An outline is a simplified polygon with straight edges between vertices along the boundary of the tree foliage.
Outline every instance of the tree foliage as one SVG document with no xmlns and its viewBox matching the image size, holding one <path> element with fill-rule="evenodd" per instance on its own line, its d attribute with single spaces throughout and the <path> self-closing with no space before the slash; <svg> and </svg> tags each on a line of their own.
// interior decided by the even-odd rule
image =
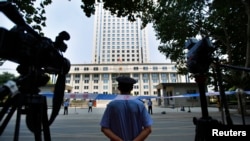
<svg viewBox="0 0 250 141">
<path fill-rule="evenodd" d="M 17 7 L 19 11 L 23 16 L 28 24 L 31 25 L 32 25 L 33 28 L 42 34 L 42 28 L 46 26 L 46 14 L 45 7 L 53 2 L 51 1 L 53 0 L 44 0 L 40 1 L 34 0 L 6 0 L 13 3 Z"/>
<path fill-rule="evenodd" d="M 153 11 L 154 0 L 97 0 L 98 3 L 102 3 L 104 9 L 110 11 L 112 15 L 116 15 L 118 17 L 128 17 L 128 20 L 133 21 L 135 21 L 137 17 L 143 18 L 150 16 Z M 82 3 L 81 7 L 85 13 L 87 17 L 91 17 L 89 16 L 94 15 L 95 10 L 94 3 L 95 5 L 95 0 L 82 0 L 83 5 Z"/>
<path fill-rule="evenodd" d="M 0 74 L 0 85 L 2 85 L 8 81 L 8 80 L 12 80 L 16 78 L 15 75 L 7 72 L 2 72 L 4 73 Z"/>
<path fill-rule="evenodd" d="M 153 23 L 153 27 L 156 33 L 157 40 L 160 40 L 160 44 L 158 48 L 161 53 L 165 54 L 166 57 L 177 63 L 177 67 L 180 73 L 187 73 L 186 65 L 186 49 L 184 46 L 185 41 L 190 38 L 203 37 L 208 36 L 217 48 L 216 54 L 218 57 L 227 55 L 227 59 L 223 62 L 232 65 L 250 67 L 250 26 L 250 4 L 248 0 L 226 0 L 222 1 L 218 0 L 159 0 L 108 0 L 82 0 L 81 8 L 87 17 L 89 17 L 95 13 L 95 1 L 103 4 L 104 9 L 109 10 L 114 15 L 119 17 L 123 16 L 123 17 L 127 16 L 129 21 L 133 21 L 139 17 L 143 22 L 142 27 L 145 27 L 149 23 Z M 35 0 L 12 0 L 25 16 L 27 22 L 31 24 L 33 22 L 36 24 L 35 28 L 41 31 L 41 26 L 46 26 L 45 22 L 46 20 L 44 7 L 52 3 L 52 0 L 43 0 L 38 7 L 34 8 L 34 4 L 39 2 Z M 234 72 L 230 71 L 223 71 L 228 76 L 239 74 L 240 72 Z"/>
</svg>

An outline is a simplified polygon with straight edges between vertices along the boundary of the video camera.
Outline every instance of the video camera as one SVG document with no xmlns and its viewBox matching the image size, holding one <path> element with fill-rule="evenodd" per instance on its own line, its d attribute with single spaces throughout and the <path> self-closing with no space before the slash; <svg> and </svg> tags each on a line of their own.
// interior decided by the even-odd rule
<svg viewBox="0 0 250 141">
<path fill-rule="evenodd" d="M 185 43 L 185 47 L 189 50 L 187 56 L 187 63 L 188 71 L 191 73 L 205 73 L 208 71 L 210 63 L 211 63 L 212 59 L 211 54 L 215 51 L 215 47 L 212 44 L 208 37 L 206 37 L 199 41 L 196 39 L 190 39 Z"/>
<path fill-rule="evenodd" d="M 4 60 L 8 60 L 19 64 L 17 71 L 21 74 L 19 78 L 15 83 L 19 85 L 19 89 L 24 90 L 25 88 L 25 91 L 19 93 L 32 93 L 31 98 L 38 96 L 38 87 L 46 85 L 48 80 L 45 75 L 49 74 L 53 74 L 57 75 L 57 79 L 54 90 L 53 103 L 53 107 L 49 123 L 50 126 L 58 114 L 64 97 L 66 75 L 69 71 L 70 67 L 70 61 L 66 58 L 63 57 L 62 52 L 66 52 L 67 46 L 64 42 L 64 40 L 69 40 L 70 36 L 67 32 L 63 31 L 57 36 L 54 42 L 50 39 L 46 37 L 42 37 L 27 24 L 22 17 L 15 6 L 9 2 L 0 2 L 0 11 L 4 13 L 10 20 L 16 24 L 16 26 L 9 30 L 0 27 L 0 58 Z M 6 90 L 6 87 L 1 87 L 1 92 Z M 27 117 L 32 117 L 33 115 L 31 114 Z M 24 95 L 25 96 L 29 94 Z"/>
<path fill-rule="evenodd" d="M 64 58 L 61 52 L 66 52 L 67 47 L 63 40 L 69 40 L 70 38 L 69 34 L 64 31 L 59 34 L 56 38 L 55 42 L 51 41 L 51 39 L 44 37 L 42 37 L 26 24 L 19 13 L 16 9 L 11 3 L 5 2 L 0 2 L 0 10 L 11 20 L 17 25 L 9 31 L 3 28 L 0 28 L 0 58 L 7 60 L 12 61 L 21 65 L 28 66 L 33 66 L 36 68 L 41 69 L 48 73 L 53 74 L 57 74 L 61 73 L 63 74 L 67 74 L 70 68 L 70 63 L 68 59 Z"/>
</svg>

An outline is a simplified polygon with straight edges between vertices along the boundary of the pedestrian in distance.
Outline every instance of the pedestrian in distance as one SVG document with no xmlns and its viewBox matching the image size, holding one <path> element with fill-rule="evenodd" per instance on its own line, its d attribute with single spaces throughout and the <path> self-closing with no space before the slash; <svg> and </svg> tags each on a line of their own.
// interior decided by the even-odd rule
<svg viewBox="0 0 250 141">
<path fill-rule="evenodd" d="M 92 111 L 90 112 L 92 112 L 93 101 L 91 100 L 89 100 L 88 105 L 88 112 Z"/>
<path fill-rule="evenodd" d="M 153 123 L 153 121 L 151 117 L 143 103 L 138 99 L 132 98 L 130 97 L 133 86 L 136 82 L 137 81 L 129 77 L 121 76 L 116 79 L 118 82 L 118 89 L 120 92 L 120 94 L 124 96 L 124 99 L 115 99 L 108 104 L 105 110 L 102 118 L 100 123 L 101 129 L 101 130 L 104 134 L 106 136 L 112 141 L 144 141 L 149 135 L 152 131 L 151 127 Z"/>
<path fill-rule="evenodd" d="M 152 109 L 152 103 L 151 99 L 149 99 L 147 104 L 148 106 L 148 113 L 152 115 L 153 114 Z"/>
<path fill-rule="evenodd" d="M 68 109 L 70 102 L 69 104 L 69 99 L 66 99 L 64 102 L 64 115 L 68 115 Z"/>
</svg>

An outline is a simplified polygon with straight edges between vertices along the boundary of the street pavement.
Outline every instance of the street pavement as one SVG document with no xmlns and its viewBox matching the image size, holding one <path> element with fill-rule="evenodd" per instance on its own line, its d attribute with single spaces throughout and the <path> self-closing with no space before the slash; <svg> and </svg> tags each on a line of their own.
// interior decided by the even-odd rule
<svg viewBox="0 0 250 141">
<path fill-rule="evenodd" d="M 54 141 L 109 141 L 100 130 L 99 123 L 105 108 L 93 108 L 93 111 L 88 113 L 88 108 L 69 108 L 69 115 L 63 115 L 63 109 L 61 109 L 59 114 L 56 119 L 50 127 L 51 140 Z M 154 122 L 152 128 L 152 132 L 146 140 L 147 141 L 194 141 L 195 131 L 195 126 L 193 123 L 193 117 L 201 118 L 201 107 L 191 107 L 190 109 L 186 107 L 184 112 L 179 108 L 169 108 L 153 107 L 153 114 L 151 115 Z M 25 120 L 25 115 L 22 115 L 21 118 L 19 134 L 18 141 L 34 141 L 34 134 L 27 128 Z M 4 131 L 0 137 L 0 141 L 14 141 L 15 121 L 15 116 L 14 114 Z M 241 115 L 237 114 L 236 110 L 230 109 L 230 116 L 234 124 L 243 125 L 243 120 L 245 120 L 245 124 L 250 125 L 250 116 L 244 116 L 244 118 Z M 208 110 L 209 114 L 212 118 L 225 123 L 226 125 L 226 120 L 222 120 L 222 114 L 218 110 L 218 108 L 209 107 Z M 52 109 L 48 109 L 48 113 L 50 113 Z"/>
</svg>

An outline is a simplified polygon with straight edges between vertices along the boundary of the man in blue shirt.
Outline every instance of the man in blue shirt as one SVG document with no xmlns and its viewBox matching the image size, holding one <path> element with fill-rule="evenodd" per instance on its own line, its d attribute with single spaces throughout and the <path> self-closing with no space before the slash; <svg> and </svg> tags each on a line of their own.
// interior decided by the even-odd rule
<svg viewBox="0 0 250 141">
<path fill-rule="evenodd" d="M 152 111 L 152 103 L 151 99 L 149 99 L 147 105 L 148 103 L 148 112 L 149 114 L 153 114 Z"/>
<path fill-rule="evenodd" d="M 151 132 L 152 131 L 151 127 L 153 122 L 145 107 L 143 103 L 138 99 L 129 98 L 129 96 L 133 88 L 133 83 L 134 85 L 137 81 L 129 77 L 121 76 L 116 79 L 118 82 L 118 88 L 122 96 L 123 95 L 124 95 L 124 99 L 113 100 L 108 104 L 100 123 L 101 127 L 101 131 L 112 141 L 142 141 L 146 139 Z"/>
<path fill-rule="evenodd" d="M 68 115 L 68 111 L 69 103 L 69 99 L 66 99 L 64 103 L 64 115 Z"/>
</svg>

